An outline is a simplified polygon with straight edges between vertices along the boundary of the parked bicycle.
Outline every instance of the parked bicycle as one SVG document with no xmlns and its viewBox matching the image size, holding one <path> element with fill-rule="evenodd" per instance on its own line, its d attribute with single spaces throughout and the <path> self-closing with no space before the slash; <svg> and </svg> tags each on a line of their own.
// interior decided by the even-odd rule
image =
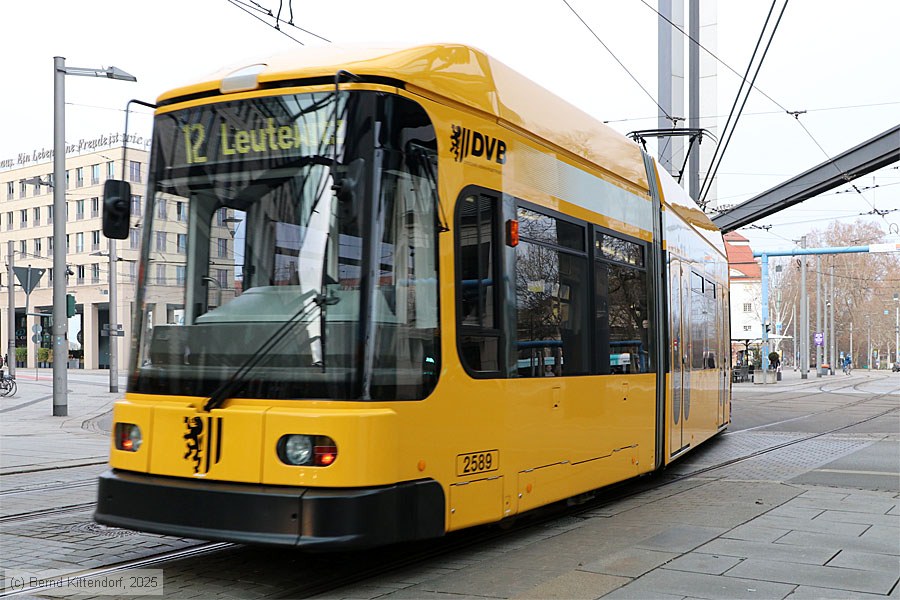
<svg viewBox="0 0 900 600">
<path fill-rule="evenodd" d="M 17 390 L 17 385 L 15 379 L 11 376 L 8 375 L 0 368 L 0 396 L 11 396 L 16 394 Z"/>
</svg>

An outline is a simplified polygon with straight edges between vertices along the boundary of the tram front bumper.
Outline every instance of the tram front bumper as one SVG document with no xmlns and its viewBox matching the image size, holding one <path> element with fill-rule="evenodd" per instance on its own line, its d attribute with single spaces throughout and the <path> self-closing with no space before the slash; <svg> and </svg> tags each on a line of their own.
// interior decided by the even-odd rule
<svg viewBox="0 0 900 600">
<path fill-rule="evenodd" d="M 148 475 L 112 469 L 99 477 L 98 498 L 94 520 L 101 524 L 147 532 L 200 539 L 256 544 L 302 547 L 312 550 L 363 548 L 444 535 L 444 495 L 440 484 L 432 480 L 421 480 L 371 488 L 318 488 L 243 484 Z"/>
</svg>

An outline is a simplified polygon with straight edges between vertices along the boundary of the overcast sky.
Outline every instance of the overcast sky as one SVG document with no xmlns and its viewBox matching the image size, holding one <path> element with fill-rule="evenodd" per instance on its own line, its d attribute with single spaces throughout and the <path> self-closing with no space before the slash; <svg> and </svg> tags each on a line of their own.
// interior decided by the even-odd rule
<svg viewBox="0 0 900 600">
<path fill-rule="evenodd" d="M 96 68 L 114 65 L 138 77 L 137 83 L 78 77 L 66 77 L 67 142 L 123 130 L 125 104 L 131 97 L 153 102 L 161 92 L 229 65 L 250 64 L 260 57 L 296 48 L 297 42 L 226 0 L 157 0 L 137 3 L 106 0 L 33 0 L 0 4 L 3 92 L 0 96 L 0 161 L 52 145 L 53 55 L 65 56 L 67 66 Z M 719 202 L 737 204 L 893 126 L 900 123 L 900 35 L 900 3 L 895 0 L 790 0 L 755 86 L 789 110 L 808 111 L 797 120 L 758 93 L 752 94 L 719 171 L 718 190 Z M 590 33 L 563 0 L 455 0 L 451 3 L 404 0 L 332 0 L 321 2 L 282 0 L 282 18 L 287 20 L 292 6 L 295 24 L 336 43 L 381 42 L 462 42 L 477 46 L 621 132 L 656 127 L 656 105 Z M 885 217 L 872 216 L 886 231 L 900 220 L 900 169 L 895 165 L 855 181 L 863 193 L 831 193 L 759 222 L 771 230 L 742 229 L 757 249 L 784 249 L 807 230 L 825 229 L 832 218 L 849 223 L 861 213 L 895 209 Z M 657 15 L 640 0 L 568 0 L 571 6 L 654 97 L 657 83 Z M 717 57 L 743 74 L 771 3 L 767 0 L 724 1 L 718 7 Z M 720 64 L 718 72 L 719 105 L 702 113 L 720 115 L 723 126 L 740 80 Z M 310 46 L 327 43 L 283 23 L 281 31 Z M 137 133 L 149 135 L 149 118 L 133 118 Z M 280 0 L 259 0 L 259 4 L 277 10 Z"/>
</svg>

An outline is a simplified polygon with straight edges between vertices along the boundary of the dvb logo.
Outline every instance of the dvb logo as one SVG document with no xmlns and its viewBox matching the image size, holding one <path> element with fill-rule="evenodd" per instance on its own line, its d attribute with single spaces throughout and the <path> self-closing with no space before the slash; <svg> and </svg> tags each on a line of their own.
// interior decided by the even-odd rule
<svg viewBox="0 0 900 600">
<path fill-rule="evenodd" d="M 457 162 L 461 162 L 468 156 L 481 158 L 501 164 L 505 164 L 507 147 L 505 142 L 473 130 L 455 125 L 451 125 L 452 132 L 451 137 L 451 152 Z"/>
</svg>

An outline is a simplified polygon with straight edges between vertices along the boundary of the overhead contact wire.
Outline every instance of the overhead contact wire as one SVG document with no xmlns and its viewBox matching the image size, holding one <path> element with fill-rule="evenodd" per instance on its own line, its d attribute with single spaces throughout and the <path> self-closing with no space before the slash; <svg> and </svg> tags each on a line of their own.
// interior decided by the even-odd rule
<svg viewBox="0 0 900 600">
<path fill-rule="evenodd" d="M 653 102 L 665 116 L 669 120 L 674 122 L 672 116 L 666 111 L 662 107 L 650 93 L 602 40 L 597 34 L 584 20 L 574 8 L 569 4 L 568 0 L 562 0 L 570 10 L 597 40 L 626 72 L 640 88 Z"/>
</svg>

